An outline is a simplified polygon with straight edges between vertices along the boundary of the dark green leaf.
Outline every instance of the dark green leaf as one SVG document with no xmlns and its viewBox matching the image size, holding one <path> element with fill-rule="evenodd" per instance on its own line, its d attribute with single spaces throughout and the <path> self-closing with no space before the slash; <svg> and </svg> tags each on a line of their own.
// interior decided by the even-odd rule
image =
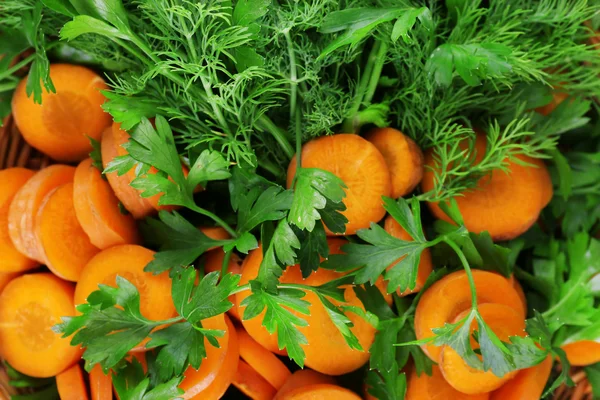
<svg viewBox="0 0 600 400">
<path fill-rule="evenodd" d="M 322 224 L 316 224 L 314 229 L 311 231 L 293 229 L 300 243 L 300 247 L 297 251 L 298 262 L 301 268 L 302 274 L 304 278 L 308 277 L 312 272 L 317 270 L 321 262 L 321 258 L 326 259 L 329 255 L 329 248 L 324 228 Z"/>
</svg>

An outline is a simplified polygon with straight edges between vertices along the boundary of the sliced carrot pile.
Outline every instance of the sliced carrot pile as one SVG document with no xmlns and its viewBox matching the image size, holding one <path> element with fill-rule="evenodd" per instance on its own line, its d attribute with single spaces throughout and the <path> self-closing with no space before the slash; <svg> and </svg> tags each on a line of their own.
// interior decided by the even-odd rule
<svg viewBox="0 0 600 400">
<path fill-rule="evenodd" d="M 58 374 L 78 361 L 82 353 L 80 348 L 71 346 L 69 338 L 62 338 L 51 330 L 52 326 L 61 322 L 61 317 L 75 314 L 73 299 L 74 290 L 73 285 L 49 273 L 40 273 L 21 276 L 10 282 L 0 294 L 0 356 L 7 361 L 16 369 L 25 374 L 35 377 L 51 377 Z"/>
<path fill-rule="evenodd" d="M 215 272 L 216 271 L 221 272 L 223 261 L 226 254 L 220 249 L 215 249 L 207 252 L 204 256 L 204 269 L 205 273 Z M 242 267 L 242 260 L 236 253 L 232 253 L 230 257 L 226 272 L 241 275 Z M 227 313 L 238 321 L 241 319 L 239 313 L 235 295 L 231 295 L 228 300 L 234 305 Z"/>
<path fill-rule="evenodd" d="M 302 168 L 319 168 L 331 172 L 343 180 L 347 187 L 344 202 L 346 209 L 343 213 L 348 220 L 345 235 L 355 234 L 359 229 L 368 228 L 371 222 L 379 222 L 385 215 L 381 197 L 391 195 L 391 185 L 390 172 L 383 156 L 375 146 L 358 135 L 350 134 L 339 134 L 337 135 L 320 137 L 305 144 L 302 149 Z M 287 173 L 287 187 L 291 187 L 297 168 L 295 155 L 289 165 Z"/>
<path fill-rule="evenodd" d="M 290 375 L 284 384 L 277 393 L 274 400 L 279 400 L 288 393 L 296 389 L 312 385 L 325 384 L 335 385 L 336 381 L 333 377 L 305 368 L 305 369 L 295 371 L 292 375 Z"/>
<path fill-rule="evenodd" d="M 600 343 L 588 340 L 583 340 L 563 345 L 562 348 L 564 350 L 571 365 L 576 366 L 586 366 L 600 362 Z"/>
<path fill-rule="evenodd" d="M 23 185 L 14 196 L 9 209 L 8 220 L 9 235 L 16 249 L 21 253 L 29 258 L 42 262 L 45 261 L 39 252 L 39 248 L 34 230 L 35 226 L 35 219 L 39 208 L 46 195 L 59 186 L 73 181 L 75 169 L 73 167 L 62 165 L 52 165 L 38 172 Z"/>
<path fill-rule="evenodd" d="M 542 363 L 535 366 L 518 372 L 516 376 L 490 395 L 490 400 L 512 400 L 540 399 L 550 376 L 552 370 L 553 360 L 549 355 Z"/>
<path fill-rule="evenodd" d="M 406 195 L 412 192 L 422 179 L 424 170 L 423 165 L 424 157 L 422 151 L 413 140 L 398 130 L 391 128 L 378 128 L 369 132 L 364 138 L 370 142 L 381 152 L 390 170 L 392 188 L 391 195 L 395 199 Z"/>
<path fill-rule="evenodd" d="M 271 384 L 244 361 L 240 360 L 238 364 L 238 367 L 232 384 L 252 400 L 272 400 L 276 393 L 276 389 Z"/>
<path fill-rule="evenodd" d="M 497 389 L 516 375 L 517 371 L 510 372 L 502 377 L 496 376 L 491 370 L 483 371 L 470 367 L 455 350 L 448 346 L 443 346 L 439 361 L 440 368 L 447 382 L 458 391 L 469 394 L 480 394 L 490 392 Z M 525 336 L 525 322 L 520 312 L 508 306 L 501 304 L 486 303 L 479 305 L 479 311 L 485 322 L 501 341 L 508 342 L 510 336 Z M 466 317 L 469 311 L 465 311 L 456 317 L 453 324 Z M 471 336 L 471 347 L 477 350 L 478 344 Z M 472 321 L 471 332 L 477 329 L 477 321 Z"/>
<path fill-rule="evenodd" d="M 33 171 L 23 168 L 10 168 L 0 171 L 0 255 L 0 274 L 12 272 L 25 271 L 36 267 L 38 263 L 24 255 L 16 249 L 9 235 L 8 223 L 9 209 L 11 202 L 20 188 L 25 185 L 27 181 L 35 175 Z"/>
<path fill-rule="evenodd" d="M 143 271 L 145 267 L 153 258 L 154 252 L 138 245 L 119 245 L 102 251 L 93 257 L 84 268 L 75 290 L 75 304 L 85 303 L 86 299 L 93 291 L 98 290 L 98 285 L 103 284 L 116 287 L 116 276 L 121 276 L 136 286 L 140 294 L 140 308 L 142 315 L 151 320 L 161 320 L 170 318 L 176 313 L 171 294 L 171 281 L 167 272 L 157 275 Z"/>
<path fill-rule="evenodd" d="M 76 364 L 60 373 L 56 377 L 56 383 L 58 392 L 61 400 L 87 400 L 88 398 L 87 388 L 83 376 L 82 370 L 79 364 Z"/>
<path fill-rule="evenodd" d="M 96 364 L 89 373 L 91 400 L 112 400 L 113 389 L 112 384 L 112 378 L 110 374 L 104 374 L 100 365 Z"/>
<path fill-rule="evenodd" d="M 413 369 L 408 379 L 407 391 L 405 400 L 485 400 L 489 399 L 489 393 L 471 395 L 462 393 L 456 390 L 446 382 L 438 366 L 432 365 L 432 375 L 428 376 L 426 373 L 422 373 L 419 377 Z M 512 400 L 509 397 L 505 400 Z"/>
<path fill-rule="evenodd" d="M 27 79 L 23 79 L 15 91 L 12 102 L 12 110 L 15 121 L 25 140 L 33 147 L 48 155 L 55 160 L 67 162 L 79 161 L 87 157 L 92 148 L 88 137 L 99 140 L 103 130 L 112 123 L 110 115 L 104 112 L 101 107 L 105 100 L 100 90 L 107 90 L 108 86 L 101 77 L 91 70 L 84 67 L 64 64 L 51 64 L 50 69 L 50 77 L 56 89 L 56 93 L 48 93 L 42 90 L 42 104 L 35 104 L 33 97 L 27 97 L 26 86 Z"/>
<path fill-rule="evenodd" d="M 425 249 L 421 254 L 416 284 L 414 289 L 408 289 L 402 292 L 398 289 L 398 295 L 403 296 L 418 292 L 421 290 L 430 274 L 432 273 L 433 265 L 429 249 Z M 385 219 L 384 228 L 389 234 L 404 241 L 413 241 L 413 239 L 393 217 L 389 216 Z M 389 267 L 388 269 L 392 268 L 400 259 Z"/>
<path fill-rule="evenodd" d="M 35 231 L 39 253 L 50 270 L 60 278 L 71 281 L 78 281 L 82 270 L 89 260 L 100 250 L 92 245 L 88 237 L 83 230 L 76 216 L 73 201 L 73 183 L 68 183 L 57 188 L 48 194 L 40 206 L 35 221 Z"/>
<path fill-rule="evenodd" d="M 132 216 L 123 214 L 119 209 L 119 202 L 108 182 L 103 179 L 100 171 L 92 164 L 92 160 L 88 158 L 80 163 L 75 172 L 73 194 L 75 211 L 82 228 L 89 237 L 92 244 L 100 249 L 104 249 L 121 244 L 134 244 L 140 241 L 135 221 Z"/>
<path fill-rule="evenodd" d="M 462 312 L 471 308 L 471 295 L 467 277 L 465 271 L 457 271 L 442 278 L 424 292 L 417 306 L 414 322 L 416 336 L 418 340 L 434 336 L 433 328 L 443 327 L 445 323 L 451 322 Z M 507 305 L 519 313 L 521 319 L 525 319 L 521 300 L 509 280 L 495 273 L 481 270 L 472 270 L 475 283 L 478 303 L 494 303 Z M 438 362 L 442 348 L 432 345 L 423 345 L 422 349 L 434 362 Z"/>
<path fill-rule="evenodd" d="M 479 180 L 477 187 L 455 198 L 468 230 L 477 233 L 488 231 L 495 241 L 508 240 L 515 238 L 529 229 L 538 218 L 540 212 L 548 203 L 552 196 L 552 184 L 548 171 L 542 161 L 526 156 L 517 156 L 520 162 L 535 165 L 529 166 L 521 165 L 514 161 L 507 160 L 509 173 L 497 170 Z M 435 178 L 434 171 L 437 165 L 432 153 L 427 153 L 426 158 L 426 163 L 431 169 L 426 169 L 422 182 L 422 188 L 424 192 L 432 190 L 435 184 Z M 485 154 L 486 138 L 484 134 L 478 134 L 474 149 L 477 153 L 476 162 Z M 437 218 L 450 222 L 450 218 L 443 212 L 437 203 L 428 203 L 432 212 Z"/>
</svg>

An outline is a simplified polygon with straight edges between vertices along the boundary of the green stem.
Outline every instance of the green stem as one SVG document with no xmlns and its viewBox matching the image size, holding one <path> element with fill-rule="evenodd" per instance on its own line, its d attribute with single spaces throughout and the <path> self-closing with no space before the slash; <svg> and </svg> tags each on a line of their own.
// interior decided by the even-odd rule
<svg viewBox="0 0 600 400">
<path fill-rule="evenodd" d="M 547 318 L 569 300 L 577 291 L 581 290 L 581 285 L 587 281 L 590 277 L 586 274 L 582 274 L 575 284 L 571 288 L 567 294 L 561 297 L 561 299 L 554 305 L 541 314 L 545 318 Z"/>
<path fill-rule="evenodd" d="M 457 254 L 463 266 L 467 276 L 469 282 L 471 293 L 472 309 L 477 311 L 477 296 L 475 284 L 471 269 L 467 260 L 462 251 L 459 247 L 455 242 L 448 238 L 444 238 L 443 241 L 449 245 Z"/>
<path fill-rule="evenodd" d="M 290 61 L 290 120 L 294 125 L 296 148 L 296 155 L 297 171 L 301 170 L 301 153 L 302 143 L 301 122 L 300 115 L 297 109 L 297 71 L 295 55 L 292 40 L 288 30 L 284 30 L 283 34 L 286 39 L 288 49 L 288 53 Z"/>
<path fill-rule="evenodd" d="M 0 92 L 2 92 L 9 91 L 14 89 L 18 86 L 19 82 L 17 81 L 15 82 L 10 82 L 2 84 L 0 84 Z"/>
<path fill-rule="evenodd" d="M 275 139 L 284 151 L 287 157 L 290 159 L 294 156 L 294 149 L 291 145 L 286 136 L 284 131 L 280 128 L 271 120 L 267 116 L 262 116 L 257 122 L 259 127 L 270 133 Z"/>
<path fill-rule="evenodd" d="M 221 268 L 221 277 L 223 277 L 228 271 L 228 265 L 231 257 L 232 251 L 233 250 L 229 250 L 231 251 L 225 252 L 225 256 L 224 256 Z"/>
<path fill-rule="evenodd" d="M 378 86 L 382 70 L 385 63 L 388 46 L 386 43 L 382 42 L 378 50 L 372 72 L 370 75 L 369 84 L 364 98 L 363 103 L 366 106 L 370 105 L 373 97 Z"/>
<path fill-rule="evenodd" d="M 0 74 L 0 80 L 4 79 L 12 75 L 20 69 L 32 62 L 33 60 L 36 56 L 36 54 L 34 53 L 16 64 L 12 67 L 1 73 Z"/>
<path fill-rule="evenodd" d="M 245 285 L 240 286 L 234 291 L 230 293 L 231 295 L 239 293 L 244 291 L 249 290 L 251 289 L 249 284 L 245 284 Z"/>
<path fill-rule="evenodd" d="M 234 238 L 238 236 L 235 230 L 228 224 L 223 220 L 215 214 L 198 206 L 194 203 L 189 203 L 191 204 L 186 204 L 187 207 L 196 212 L 200 214 L 210 218 L 222 227 Z"/>
</svg>

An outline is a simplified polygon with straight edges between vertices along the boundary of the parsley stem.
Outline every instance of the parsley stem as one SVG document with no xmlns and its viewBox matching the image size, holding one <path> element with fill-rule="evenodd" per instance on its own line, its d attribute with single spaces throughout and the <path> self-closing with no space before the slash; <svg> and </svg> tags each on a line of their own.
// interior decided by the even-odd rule
<svg viewBox="0 0 600 400">
<path fill-rule="evenodd" d="M 2 92 L 9 91 L 17 87 L 19 83 L 18 81 L 13 81 L 15 82 L 9 82 L 0 84 L 0 93 Z"/>
<path fill-rule="evenodd" d="M 6 70 L 2 73 L 0 73 L 0 80 L 4 79 L 10 76 L 17 71 L 33 61 L 36 56 L 35 52 L 29 56 L 16 64 L 12 67 Z"/>
<path fill-rule="evenodd" d="M 238 286 L 238 288 L 230 293 L 230 295 L 236 294 L 242 292 L 246 290 L 250 290 L 250 284 L 243 284 L 245 285 Z"/>
<path fill-rule="evenodd" d="M 575 284 L 569 290 L 566 295 L 562 296 L 558 302 L 554 305 L 544 312 L 542 314 L 543 317 L 546 318 L 550 317 L 553 313 L 569 300 L 575 293 L 581 290 L 581 286 L 588 280 L 590 279 L 590 276 L 584 273 L 579 278 Z"/>
<path fill-rule="evenodd" d="M 215 214 L 196 205 L 191 201 L 190 204 L 186 204 L 186 208 L 187 207 L 196 212 L 200 214 L 210 218 L 226 230 L 233 238 L 237 238 L 237 234 L 235 230 L 228 224 L 223 220 Z"/>
<path fill-rule="evenodd" d="M 471 269 L 469 264 L 464 255 L 462 251 L 454 241 L 448 238 L 444 238 L 443 241 L 449 245 L 457 254 L 463 266 L 467 276 L 469 283 L 471 292 L 472 310 L 477 311 L 477 296 L 475 284 Z"/>
<path fill-rule="evenodd" d="M 225 275 L 228 271 L 228 265 L 231 257 L 232 251 L 232 250 L 225 252 L 221 268 L 221 277 Z"/>
</svg>

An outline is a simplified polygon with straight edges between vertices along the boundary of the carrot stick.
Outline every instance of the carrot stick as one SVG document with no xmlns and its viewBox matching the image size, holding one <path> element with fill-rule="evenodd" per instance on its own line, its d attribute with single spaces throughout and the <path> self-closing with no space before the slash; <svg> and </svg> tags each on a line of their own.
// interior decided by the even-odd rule
<svg viewBox="0 0 600 400">
<path fill-rule="evenodd" d="M 527 369 L 519 371 L 516 376 L 490 395 L 490 400 L 521 399 L 540 399 L 552 370 L 553 360 L 549 355 L 542 363 Z"/>
<path fill-rule="evenodd" d="M 100 365 L 96 364 L 92 369 L 89 374 L 90 384 L 91 400 L 112 400 L 113 397 L 112 378 L 110 374 L 104 374 Z"/>
<path fill-rule="evenodd" d="M 292 375 L 290 375 L 282 387 L 278 390 L 277 394 L 273 400 L 279 400 L 288 393 L 294 391 L 295 389 L 318 384 L 326 384 L 335 385 L 336 381 L 333 377 L 308 369 L 296 370 Z"/>
<path fill-rule="evenodd" d="M 562 348 L 565 352 L 569 361 L 572 366 L 586 366 L 600 362 L 600 343 L 588 340 L 583 340 L 563 345 Z"/>
<path fill-rule="evenodd" d="M 56 383 L 58 392 L 61 400 L 88 400 L 87 388 L 84 381 L 82 370 L 79 364 L 76 364 L 60 373 L 56 377 Z"/>
<path fill-rule="evenodd" d="M 377 222 L 386 216 L 381 197 L 391 195 L 391 185 L 390 172 L 384 158 L 374 145 L 357 135 L 351 134 L 339 134 L 331 136 L 325 136 L 312 140 L 304 145 L 302 149 L 302 168 L 319 168 L 331 172 L 343 180 L 347 187 L 344 202 L 346 209 L 342 214 L 348 219 L 345 235 L 355 234 L 359 229 L 368 228 L 371 222 Z M 298 166 L 294 155 L 289 165 L 287 173 L 287 187 L 290 188 Z M 332 234 L 327 228 L 328 234 Z"/>
<path fill-rule="evenodd" d="M 466 394 L 458 391 L 448 384 L 444 378 L 440 369 L 437 365 L 432 365 L 432 375 L 428 376 L 425 372 L 418 376 L 415 370 L 412 371 L 408 379 L 408 386 L 405 400 L 482 400 L 489 400 L 489 393 L 477 394 Z M 512 400 L 509 397 L 505 400 Z"/>
<path fill-rule="evenodd" d="M 0 356 L 21 373 L 35 377 L 45 378 L 55 376 L 77 362 L 81 355 L 81 349 L 70 345 L 70 338 L 61 338 L 50 329 L 64 316 L 74 315 L 75 311 L 73 301 L 73 285 L 49 273 L 28 274 L 17 278 L 7 285 L 0 295 Z"/>
<path fill-rule="evenodd" d="M 239 360 L 238 367 L 232 384 L 252 400 L 272 400 L 276 393 L 276 389 L 264 378 L 245 362 L 241 360 Z"/>
</svg>

